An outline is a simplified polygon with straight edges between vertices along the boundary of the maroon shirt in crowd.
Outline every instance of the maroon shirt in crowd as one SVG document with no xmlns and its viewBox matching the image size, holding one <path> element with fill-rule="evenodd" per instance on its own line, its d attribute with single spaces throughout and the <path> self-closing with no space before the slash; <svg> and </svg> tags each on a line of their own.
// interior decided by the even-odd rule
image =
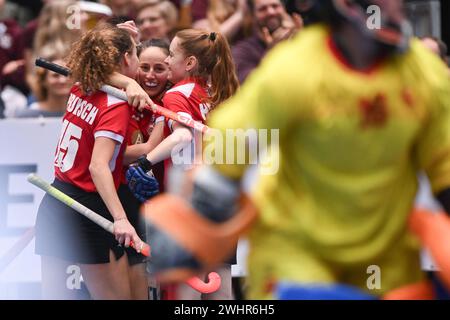
<svg viewBox="0 0 450 320">
<path fill-rule="evenodd" d="M 23 50 L 22 31 L 18 23 L 11 19 L 8 19 L 0 21 L 0 73 L 2 72 L 3 68 L 8 62 L 16 60 L 23 59 Z M 1 89 L 8 84 L 13 86 L 24 92 L 27 91 L 24 79 L 24 68 L 22 67 L 15 72 L 5 76 L 1 73 L 0 78 L 0 89 Z"/>
<path fill-rule="evenodd" d="M 198 20 L 205 19 L 208 7 L 208 0 L 193 0 L 192 2 L 191 9 L 192 21 L 194 22 Z"/>
<path fill-rule="evenodd" d="M 36 33 L 38 28 L 39 19 L 37 18 L 36 18 L 27 23 L 23 31 L 23 35 L 22 36 L 24 44 L 25 49 L 33 49 L 34 39 Z"/>
<path fill-rule="evenodd" d="M 268 50 L 266 45 L 256 34 L 243 40 L 237 42 L 232 48 L 232 55 L 234 60 L 239 81 L 242 84 L 250 73 L 258 66 Z"/>
<path fill-rule="evenodd" d="M 206 18 L 206 14 L 208 7 L 208 0 L 192 0 L 191 6 L 191 10 L 192 22 Z M 176 9 L 180 9 L 182 0 L 169 0 L 178 8 Z"/>
</svg>

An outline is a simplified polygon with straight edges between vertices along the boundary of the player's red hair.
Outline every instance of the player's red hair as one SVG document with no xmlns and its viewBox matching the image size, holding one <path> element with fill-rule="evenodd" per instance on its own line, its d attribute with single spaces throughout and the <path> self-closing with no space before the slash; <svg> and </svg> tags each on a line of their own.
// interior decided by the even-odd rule
<svg viewBox="0 0 450 320">
<path fill-rule="evenodd" d="M 211 95 L 210 102 L 213 108 L 233 95 L 239 87 L 239 83 L 237 77 L 229 45 L 225 37 L 219 33 L 212 33 L 200 30 L 190 29 L 186 29 L 177 33 L 176 37 L 180 39 L 180 45 L 186 56 L 195 56 L 198 61 L 198 67 L 195 75 L 202 77 L 206 79 L 211 76 Z"/>
</svg>

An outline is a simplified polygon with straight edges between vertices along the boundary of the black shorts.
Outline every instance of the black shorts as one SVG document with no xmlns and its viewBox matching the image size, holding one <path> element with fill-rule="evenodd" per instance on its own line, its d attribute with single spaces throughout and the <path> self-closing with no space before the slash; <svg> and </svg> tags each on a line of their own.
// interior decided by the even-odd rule
<svg viewBox="0 0 450 320">
<path fill-rule="evenodd" d="M 110 249 L 118 260 L 125 252 L 115 239 L 114 235 L 108 232 L 68 206 L 46 193 L 41 203 L 37 214 L 36 227 L 35 253 L 39 255 L 55 257 L 71 262 L 85 264 L 95 264 L 108 263 Z M 106 206 L 98 193 L 87 192 L 73 185 L 55 179 L 52 185 L 75 200 L 79 202 L 112 222 L 113 219 Z"/>
<path fill-rule="evenodd" d="M 138 235 L 142 241 L 146 241 L 145 233 L 145 226 L 143 217 L 140 214 L 140 210 L 142 203 L 132 194 L 127 185 L 121 184 L 119 187 L 118 192 L 119 198 L 126 213 L 128 219 L 132 225 L 135 229 Z M 139 253 L 134 249 L 130 247 L 125 249 L 128 257 L 129 265 L 134 265 L 146 262 L 146 257 Z"/>
</svg>

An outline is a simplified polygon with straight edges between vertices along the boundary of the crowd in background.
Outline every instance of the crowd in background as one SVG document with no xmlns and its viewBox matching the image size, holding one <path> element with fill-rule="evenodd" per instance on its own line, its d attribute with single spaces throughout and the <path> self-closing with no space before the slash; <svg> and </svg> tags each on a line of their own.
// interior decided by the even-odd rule
<svg viewBox="0 0 450 320">
<path fill-rule="evenodd" d="M 307 24 L 314 22 L 314 17 L 291 12 L 283 0 L 101 0 L 97 1 L 53 0 L 42 0 L 41 6 L 20 4 L 14 1 L 0 0 L 0 118 L 60 117 L 64 115 L 67 101 L 72 84 L 69 78 L 34 66 L 34 61 L 38 56 L 63 66 L 73 43 L 77 41 L 83 33 L 95 26 L 100 21 L 105 20 L 119 22 L 134 21 L 139 30 L 140 42 L 153 39 L 170 43 L 177 31 L 188 28 L 203 29 L 220 32 L 227 38 L 232 48 L 233 58 L 239 82 L 243 83 L 249 75 L 260 63 L 268 51 L 283 41 L 287 41 L 301 30 Z M 448 63 L 447 49 L 446 44 L 439 39 L 431 36 L 422 37 L 422 43 Z"/>
<path fill-rule="evenodd" d="M 96 3 L 89 1 L 62 0 L 44 1 L 38 15 L 29 7 L 22 7 L 14 2 L 0 0 L 0 65 L 1 117 L 10 118 L 60 117 L 65 114 L 67 100 L 73 84 L 69 78 L 47 70 L 34 66 L 35 58 L 40 57 L 63 66 L 76 41 L 81 38 L 81 35 L 101 21 L 107 21 L 114 24 L 132 20 L 139 30 L 139 41 L 144 44 L 151 40 L 155 43 L 159 41 L 168 45 L 178 31 L 188 28 L 203 29 L 220 32 L 227 38 L 233 49 L 233 56 L 240 82 L 243 82 L 250 72 L 256 67 L 267 52 L 277 44 L 294 36 L 303 26 L 303 20 L 299 14 L 288 14 L 282 0 L 233 0 L 229 1 L 215 0 L 174 1 L 162 0 L 143 0 L 139 1 L 123 0 L 100 1 Z M 145 68 L 144 58 L 140 67 Z"/>
<path fill-rule="evenodd" d="M 221 32 L 226 36 L 233 48 L 233 54 L 240 82 L 256 67 L 267 51 L 279 42 L 292 36 L 304 26 L 300 16 L 287 14 L 282 0 L 257 0 L 248 2 L 247 0 L 193 0 L 189 1 L 149 0 L 102 0 L 97 2 L 68 0 L 42 0 L 42 8 L 32 5 L 21 5 L 13 1 L 0 0 L 0 88 L 1 94 L 0 117 L 13 118 L 11 117 L 62 116 L 65 109 L 65 104 L 71 85 L 67 78 L 33 67 L 37 56 L 62 64 L 73 43 L 86 31 L 102 20 L 113 19 L 117 21 L 134 20 L 140 32 L 140 40 L 159 39 L 169 42 L 177 31 L 187 28 L 195 28 Z"/>
<path fill-rule="evenodd" d="M 162 39 L 169 42 L 177 31 L 190 27 L 222 32 L 231 44 L 239 80 L 241 84 L 270 49 L 280 42 L 291 37 L 303 27 L 304 23 L 309 23 L 309 17 L 288 13 L 282 0 L 100 0 L 96 3 L 89 1 L 61 0 L 45 0 L 32 4 L 23 4 L 19 1 L 0 0 L 0 118 L 10 117 L 63 116 L 65 104 L 71 85 L 68 79 L 34 67 L 34 58 L 39 57 L 62 63 L 73 43 L 81 34 L 95 25 L 98 21 L 114 17 L 120 21 L 134 20 L 139 29 L 141 41 L 152 39 Z M 447 62 L 447 49 L 445 43 L 436 38 L 426 37 L 423 42 L 439 55 Z"/>
</svg>

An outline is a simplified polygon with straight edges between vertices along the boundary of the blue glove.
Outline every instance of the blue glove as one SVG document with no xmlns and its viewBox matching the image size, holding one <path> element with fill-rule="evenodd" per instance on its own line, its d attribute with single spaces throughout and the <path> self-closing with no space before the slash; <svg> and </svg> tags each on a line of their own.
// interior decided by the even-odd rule
<svg viewBox="0 0 450 320">
<path fill-rule="evenodd" d="M 131 191 L 134 195 L 139 201 L 144 202 L 159 193 L 159 186 L 158 182 L 155 177 L 149 175 L 139 166 L 132 166 L 127 170 L 126 177 L 128 182 L 128 186 Z"/>
</svg>

